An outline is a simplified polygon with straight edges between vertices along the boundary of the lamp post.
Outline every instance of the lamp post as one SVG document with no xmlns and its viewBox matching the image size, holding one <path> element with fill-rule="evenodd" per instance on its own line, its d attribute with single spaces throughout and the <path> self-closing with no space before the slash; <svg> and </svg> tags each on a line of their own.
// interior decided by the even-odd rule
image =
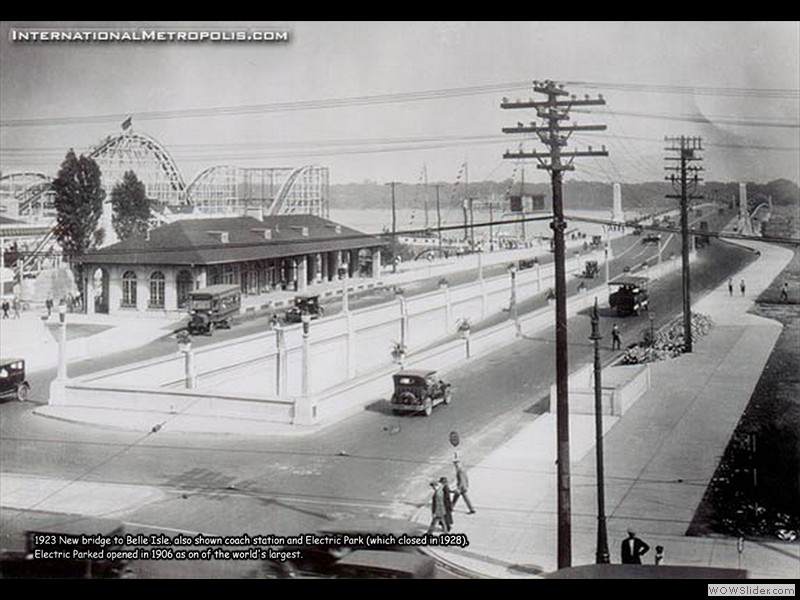
<svg viewBox="0 0 800 600">
<path fill-rule="evenodd" d="M 57 378 L 62 381 L 67 379 L 67 364 L 66 347 L 67 339 L 66 314 L 67 308 L 65 302 L 62 300 L 59 304 L 58 308 L 59 318 L 59 357 L 57 373 Z"/>
<path fill-rule="evenodd" d="M 466 358 L 469 359 L 471 355 L 470 350 L 470 340 L 471 326 L 468 319 L 464 318 L 459 320 L 458 326 L 458 330 L 461 337 L 465 342 Z"/>
<path fill-rule="evenodd" d="M 286 365 L 285 352 L 285 331 L 282 325 L 276 321 L 273 325 L 273 329 L 275 333 L 276 349 L 276 394 L 279 398 L 283 396 L 285 392 L 286 380 L 284 374 Z"/>
<path fill-rule="evenodd" d="M 597 486 L 598 524 L 597 530 L 596 564 L 606 564 L 610 562 L 608 547 L 605 512 L 604 489 L 603 442 L 602 409 L 602 395 L 600 349 L 599 343 L 603 336 L 599 332 L 599 317 L 597 307 L 597 298 L 595 302 L 591 314 L 591 334 L 588 338 L 593 341 L 594 349 L 594 380 L 595 414 L 596 458 Z"/>
<path fill-rule="evenodd" d="M 516 278 L 517 268 L 516 264 L 513 263 L 509 265 L 508 269 L 511 279 L 511 291 L 510 306 L 515 326 L 515 331 L 517 336 L 521 334 L 519 319 L 517 302 L 516 283 Z"/>
<path fill-rule="evenodd" d="M 303 345 L 302 346 L 302 368 L 301 391 L 302 398 L 307 398 L 309 394 L 310 341 L 309 336 L 311 319 L 311 315 L 307 312 L 303 312 L 301 316 Z"/>
</svg>

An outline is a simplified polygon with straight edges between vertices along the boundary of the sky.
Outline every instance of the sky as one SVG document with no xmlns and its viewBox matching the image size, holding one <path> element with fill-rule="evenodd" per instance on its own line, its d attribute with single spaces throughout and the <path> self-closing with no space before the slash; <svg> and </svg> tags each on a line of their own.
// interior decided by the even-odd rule
<svg viewBox="0 0 800 600">
<path fill-rule="evenodd" d="M 580 125 L 605 124 L 607 131 L 573 134 L 567 150 L 606 147 L 610 156 L 578 159 L 566 180 L 640 182 L 664 178 L 665 136 L 700 136 L 706 180 L 765 182 L 780 177 L 800 182 L 800 22 L 536 22 L 276 22 L 3 22 L 0 26 L 0 171 L 38 170 L 53 176 L 69 147 L 83 153 L 116 132 L 129 114 L 135 131 L 155 138 L 169 151 L 187 183 L 206 167 L 223 164 L 245 167 L 295 167 L 312 163 L 329 167 L 331 184 L 366 181 L 420 183 L 426 171 L 428 181 L 455 182 L 465 161 L 469 181 L 519 178 L 519 164 L 502 158 L 504 150 L 544 151 L 539 140 L 501 133 L 502 128 L 537 120 L 533 110 L 501 110 L 501 99 L 544 98 L 532 91 L 532 80 L 554 79 L 578 97 L 603 95 L 606 105 L 572 109 L 571 118 Z M 288 42 L 12 42 L 11 31 L 193 31 L 288 32 Z M 547 181 L 548 174 L 530 162 L 524 165 L 526 181 Z"/>
</svg>

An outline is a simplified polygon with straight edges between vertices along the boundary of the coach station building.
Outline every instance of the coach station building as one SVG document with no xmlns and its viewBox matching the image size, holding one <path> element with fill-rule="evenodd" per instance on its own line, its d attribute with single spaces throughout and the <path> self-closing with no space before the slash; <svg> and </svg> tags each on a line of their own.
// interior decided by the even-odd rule
<svg viewBox="0 0 800 600">
<path fill-rule="evenodd" d="M 276 290 L 305 291 L 308 285 L 349 277 L 378 277 L 380 268 L 380 248 L 384 243 L 378 238 L 313 215 L 299 214 L 270 216 L 259 219 L 250 216 L 180 220 L 149 231 L 147 235 L 131 238 L 89 253 L 82 260 L 84 267 L 84 295 L 87 311 L 115 314 L 134 313 L 167 313 L 186 310 L 189 292 L 214 284 L 237 284 L 245 295 L 267 294 Z"/>
</svg>

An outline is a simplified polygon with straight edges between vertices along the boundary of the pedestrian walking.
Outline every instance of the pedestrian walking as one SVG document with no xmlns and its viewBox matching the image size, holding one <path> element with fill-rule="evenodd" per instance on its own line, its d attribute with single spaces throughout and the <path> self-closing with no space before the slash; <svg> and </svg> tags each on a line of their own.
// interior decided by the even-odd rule
<svg viewBox="0 0 800 600">
<path fill-rule="evenodd" d="M 52 297 L 48 296 L 46 300 L 47 315 L 48 319 L 49 319 L 52 313 L 53 303 Z"/>
<path fill-rule="evenodd" d="M 441 477 L 439 481 L 441 482 L 442 488 L 445 512 L 445 523 L 447 526 L 447 532 L 452 531 L 453 520 L 452 492 L 448 485 L 448 481 L 446 477 Z"/>
<path fill-rule="evenodd" d="M 614 324 L 612 328 L 612 350 L 616 350 L 621 349 L 621 337 L 619 329 L 617 325 L 618 324 Z"/>
<path fill-rule="evenodd" d="M 428 535 L 432 533 L 437 525 L 441 526 L 443 532 L 447 532 L 447 526 L 445 520 L 445 514 L 444 495 L 441 485 L 435 481 L 431 481 L 430 485 L 432 489 L 431 507 L 432 513 L 432 519 L 429 527 L 427 531 Z"/>
<path fill-rule="evenodd" d="M 732 278 L 729 278 L 728 283 L 729 296 L 732 296 L 734 287 L 733 280 Z"/>
<path fill-rule="evenodd" d="M 788 302 L 788 282 L 784 282 L 782 286 L 780 294 L 780 298 L 781 302 Z"/>
<path fill-rule="evenodd" d="M 621 543 L 621 558 L 622 564 L 641 564 L 641 557 L 649 551 L 650 546 L 637 537 L 636 533 L 633 529 L 629 529 L 627 538 Z"/>
<path fill-rule="evenodd" d="M 655 549 L 654 564 L 658 566 L 662 564 L 664 560 L 664 547 L 658 544 Z"/>
<path fill-rule="evenodd" d="M 468 509 L 468 514 L 473 514 L 476 512 L 467 494 L 469 487 L 469 482 L 467 474 L 463 469 L 459 459 L 455 459 L 453 462 L 456 473 L 456 490 L 453 495 L 452 504 L 452 508 L 454 509 L 460 497 L 463 497 Z"/>
<path fill-rule="evenodd" d="M 744 296 L 745 295 L 746 287 L 745 281 L 743 278 L 740 283 L 740 285 L 741 295 Z"/>
<path fill-rule="evenodd" d="M 7 300 L 3 300 L 2 303 L 2 318 L 4 319 L 8 319 L 8 313 L 10 306 Z"/>
</svg>

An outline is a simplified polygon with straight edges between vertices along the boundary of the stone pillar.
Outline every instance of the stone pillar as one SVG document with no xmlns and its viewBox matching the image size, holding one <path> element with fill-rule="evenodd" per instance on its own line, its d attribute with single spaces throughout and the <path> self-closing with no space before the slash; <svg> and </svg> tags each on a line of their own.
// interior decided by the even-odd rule
<svg viewBox="0 0 800 600">
<path fill-rule="evenodd" d="M 165 274 L 164 309 L 166 311 L 177 311 L 177 269 L 173 268 L 168 268 L 161 271 Z"/>
<path fill-rule="evenodd" d="M 451 304 L 449 284 L 444 283 L 440 284 L 440 288 L 443 292 L 444 299 L 445 315 L 445 334 L 450 333 L 452 328 L 451 317 L 452 309 Z"/>
<path fill-rule="evenodd" d="M 624 222 L 624 214 L 622 208 L 621 187 L 620 183 L 617 182 L 613 184 L 613 197 L 612 220 L 616 222 Z"/>
<path fill-rule="evenodd" d="M 380 278 L 381 258 L 381 253 L 380 248 L 374 248 L 372 254 L 372 268 L 371 277 L 375 279 Z"/>
<path fill-rule="evenodd" d="M 297 292 L 304 292 L 307 288 L 308 277 L 307 260 L 306 256 L 302 256 L 297 259 L 296 267 L 296 274 Z"/>
<path fill-rule="evenodd" d="M 349 277 L 353 277 L 357 276 L 358 272 L 358 250 L 349 250 L 348 253 L 348 269 Z"/>
<path fill-rule="evenodd" d="M 203 267 L 195 272 L 195 289 L 199 289 L 207 287 L 207 270 Z"/>
<path fill-rule="evenodd" d="M 356 337 L 352 318 L 352 314 L 349 310 L 345 313 L 346 317 L 346 327 L 347 331 L 346 352 L 347 379 L 353 379 L 356 375 L 355 346 L 355 341 Z"/>
</svg>

